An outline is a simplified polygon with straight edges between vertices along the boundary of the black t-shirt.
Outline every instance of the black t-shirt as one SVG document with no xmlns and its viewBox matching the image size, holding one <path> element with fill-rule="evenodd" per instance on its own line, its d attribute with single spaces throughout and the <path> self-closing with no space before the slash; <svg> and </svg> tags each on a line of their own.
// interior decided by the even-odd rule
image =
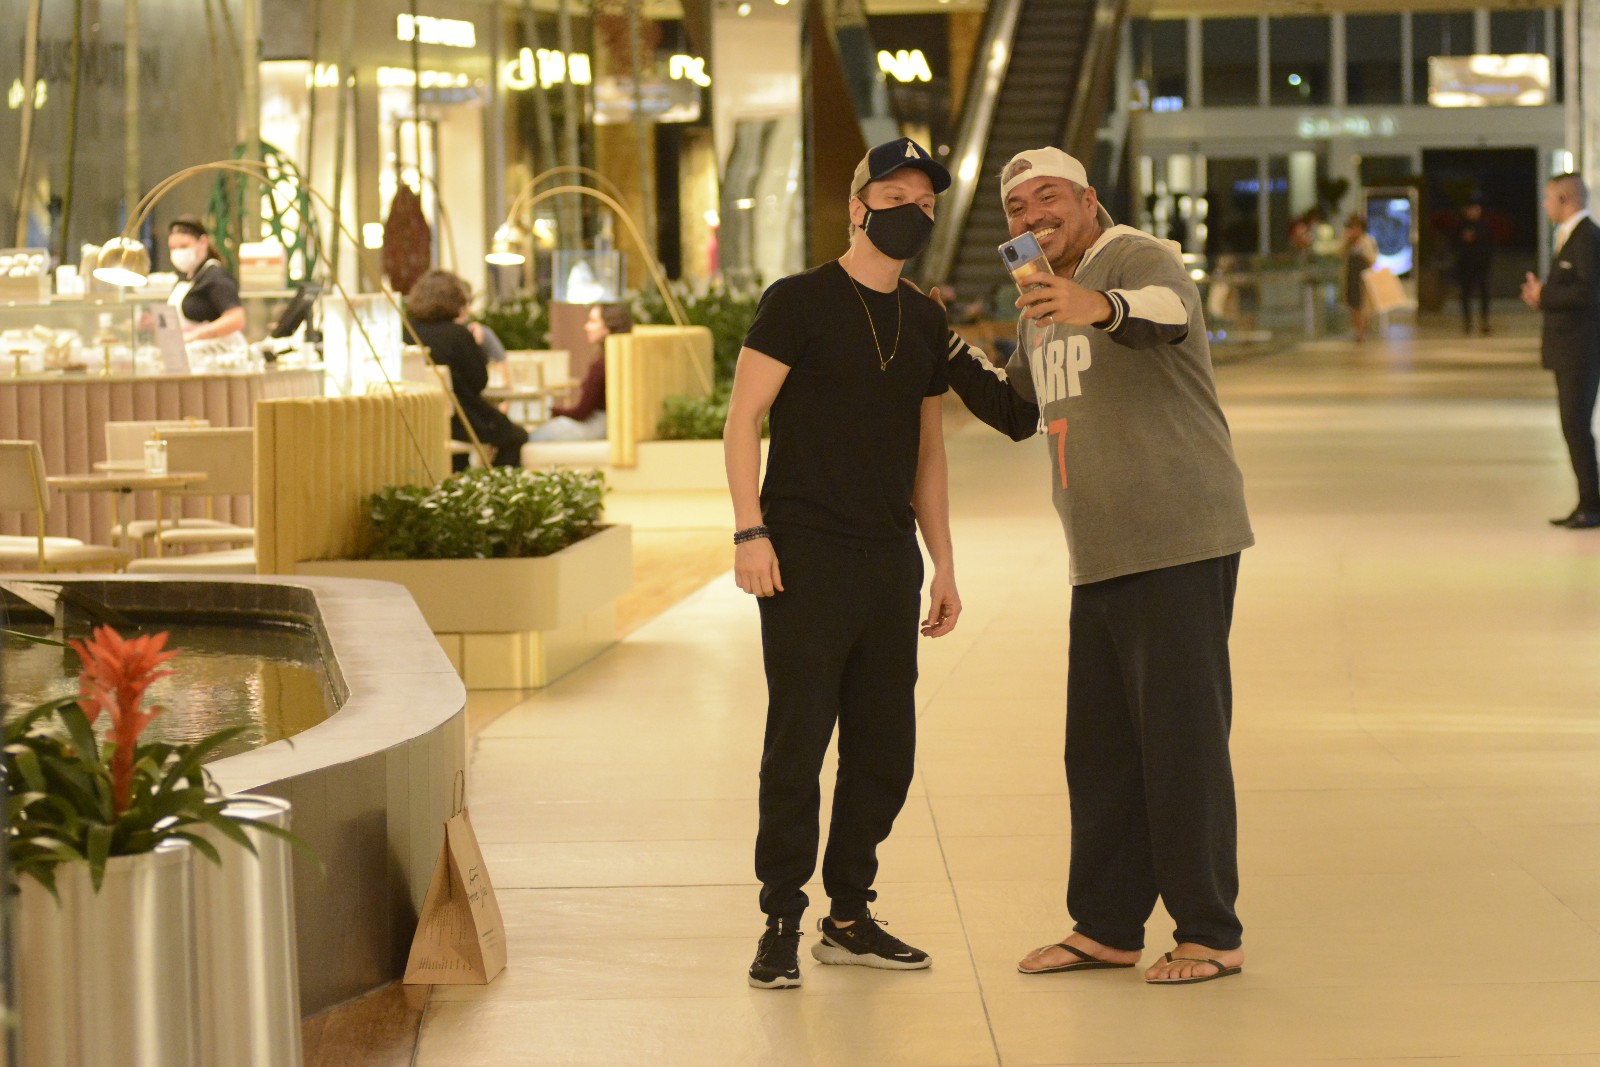
<svg viewBox="0 0 1600 1067">
<path fill-rule="evenodd" d="M 794 529 L 854 540 L 888 541 L 915 534 L 912 500 L 919 454 L 922 400 L 947 391 L 945 313 L 931 300 L 903 282 L 896 293 L 884 293 L 856 284 L 836 261 L 775 282 L 764 294 L 744 344 L 791 367 L 771 409 L 771 441 L 761 499 L 764 522 L 779 530 Z M 879 363 L 894 353 L 886 369 Z"/>
<path fill-rule="evenodd" d="M 181 309 L 184 318 L 195 323 L 213 322 L 229 309 L 241 306 L 237 282 L 218 261 L 209 258 L 200 266 L 189 291 L 183 299 Z"/>
</svg>

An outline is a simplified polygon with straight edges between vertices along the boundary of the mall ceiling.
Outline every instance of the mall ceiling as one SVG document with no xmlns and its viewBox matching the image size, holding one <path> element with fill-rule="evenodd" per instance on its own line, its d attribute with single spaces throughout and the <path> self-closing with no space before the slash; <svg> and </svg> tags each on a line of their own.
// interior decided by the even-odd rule
<svg viewBox="0 0 1600 1067">
<path fill-rule="evenodd" d="M 1284 15 L 1325 14 L 1335 12 L 1383 13 L 1401 11 L 1453 11 L 1481 7 L 1492 9 L 1533 9 L 1558 6 L 1548 0 L 1409 0 L 1401 4 L 1391 0 L 1130 0 L 1130 13 L 1136 17 L 1178 17 L 1192 15 L 1244 15 L 1261 13 Z M 872 15 L 916 14 L 961 11 L 984 11 L 988 0 L 864 0 L 865 9 Z M 682 10 L 680 0 L 644 0 L 644 14 L 657 18 L 679 18 Z M 535 0 L 539 9 L 548 10 L 556 7 L 556 0 Z M 733 7 L 739 0 L 714 0 Z M 776 2 L 772 0 L 752 0 L 756 3 Z"/>
<path fill-rule="evenodd" d="M 1176 17 L 1192 15 L 1233 15 L 1258 13 L 1285 15 L 1326 14 L 1336 12 L 1384 13 L 1408 10 L 1416 12 L 1449 10 L 1457 11 L 1469 8 L 1510 9 L 1544 8 L 1557 5 L 1537 0 L 1410 0 L 1402 4 L 1392 0 L 1130 0 L 1130 12 L 1133 16 Z M 901 14 L 959 10 L 983 10 L 986 4 L 981 0 L 864 0 L 868 14 Z"/>
</svg>

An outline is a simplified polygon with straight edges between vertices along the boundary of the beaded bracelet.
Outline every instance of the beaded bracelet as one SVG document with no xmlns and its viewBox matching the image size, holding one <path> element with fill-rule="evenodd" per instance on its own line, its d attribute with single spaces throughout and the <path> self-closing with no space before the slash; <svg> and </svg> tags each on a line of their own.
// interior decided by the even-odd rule
<svg viewBox="0 0 1600 1067">
<path fill-rule="evenodd" d="M 770 533 L 765 525 L 758 525 L 734 532 L 733 541 L 736 546 L 754 540 L 768 538 Z"/>
</svg>

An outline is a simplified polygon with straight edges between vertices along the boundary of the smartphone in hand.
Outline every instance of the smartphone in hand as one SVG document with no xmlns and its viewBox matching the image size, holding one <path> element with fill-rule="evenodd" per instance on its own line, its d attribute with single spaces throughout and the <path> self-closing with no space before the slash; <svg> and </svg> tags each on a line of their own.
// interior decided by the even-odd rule
<svg viewBox="0 0 1600 1067">
<path fill-rule="evenodd" d="M 1035 275 L 1053 273 L 1035 235 L 1030 232 L 1026 232 L 998 246 L 1004 264 L 1016 283 L 1019 290 L 1025 292 L 1036 279 Z"/>
</svg>

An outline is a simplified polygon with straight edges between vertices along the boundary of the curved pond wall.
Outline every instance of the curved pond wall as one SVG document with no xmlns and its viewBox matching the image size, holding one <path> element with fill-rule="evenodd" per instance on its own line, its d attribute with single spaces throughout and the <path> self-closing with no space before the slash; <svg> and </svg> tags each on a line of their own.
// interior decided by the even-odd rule
<svg viewBox="0 0 1600 1067">
<path fill-rule="evenodd" d="M 147 576 L 53 577 L 120 611 L 202 614 L 212 621 L 229 616 L 296 620 L 316 632 L 340 708 L 325 721 L 293 737 L 207 765 L 225 792 L 279 796 L 293 804 L 292 828 L 324 861 L 325 873 L 303 857 L 295 856 L 295 899 L 302 1014 L 313 1014 L 400 977 L 452 808 L 454 780 L 466 762 L 465 689 L 407 591 L 390 583 L 324 578 L 161 579 Z"/>
</svg>

